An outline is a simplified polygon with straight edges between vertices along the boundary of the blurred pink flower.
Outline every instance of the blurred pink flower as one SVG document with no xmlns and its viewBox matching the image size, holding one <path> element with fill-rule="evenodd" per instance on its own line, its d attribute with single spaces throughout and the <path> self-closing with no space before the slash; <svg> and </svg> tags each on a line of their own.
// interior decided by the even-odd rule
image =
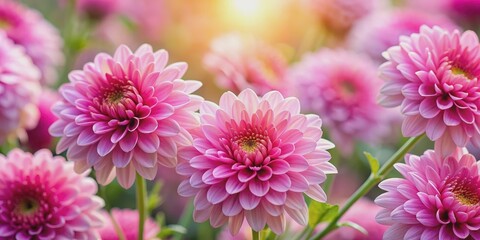
<svg viewBox="0 0 480 240">
<path fill-rule="evenodd" d="M 207 69 L 215 75 L 217 83 L 222 87 L 232 91 L 237 94 L 241 91 L 247 88 L 251 88 L 258 94 L 262 95 L 272 90 L 277 90 L 283 93 L 285 92 L 285 75 L 287 67 L 287 62 L 280 52 L 265 43 L 251 36 L 243 36 L 239 34 L 228 34 L 213 40 L 210 51 L 204 58 L 204 64 Z"/>
<path fill-rule="evenodd" d="M 21 139 L 25 137 L 25 129 L 33 128 L 37 124 L 38 118 L 38 111 L 35 105 L 41 91 L 40 81 L 39 83 L 40 75 L 38 68 L 34 66 L 22 47 L 16 45 L 0 31 L 0 145 L 4 143 L 7 138 L 19 135 Z"/>
<path fill-rule="evenodd" d="M 323 49 L 315 53 L 306 54 L 301 61 L 290 69 L 289 80 L 296 88 L 296 94 L 307 111 L 312 111 L 321 116 L 334 142 L 343 143 L 339 147 L 342 152 L 347 155 L 352 153 L 354 140 L 360 140 L 372 143 L 376 142 L 390 131 L 390 123 L 396 116 L 377 104 L 376 99 L 382 82 L 376 75 L 377 68 L 367 57 L 342 50 Z"/>
<path fill-rule="evenodd" d="M 388 227 L 380 224 L 376 222 L 375 217 L 382 208 L 376 205 L 370 200 L 363 198 L 356 202 L 346 213 L 339 222 L 345 222 L 347 221 L 355 223 L 361 226 L 368 234 L 366 235 L 358 230 L 351 227 L 344 226 L 339 228 L 331 233 L 325 237 L 325 240 L 337 240 L 341 239 L 358 240 L 382 240 L 383 235 Z"/>
<path fill-rule="evenodd" d="M 96 172 L 97 181 L 101 184 L 108 184 L 117 174 L 120 185 L 127 189 L 134 183 L 136 171 L 144 178 L 151 180 L 157 175 L 157 163 L 171 167 L 175 166 L 177 158 L 177 145 L 191 145 L 191 137 L 187 129 L 198 126 L 198 118 L 194 115 L 203 98 L 191 94 L 202 85 L 197 81 L 185 81 L 180 79 L 187 69 L 187 64 L 182 62 L 172 64 L 166 67 L 169 54 L 164 50 L 153 52 L 151 46 L 144 44 L 134 53 L 125 46 L 119 46 L 113 57 L 104 53 L 97 54 L 94 61 L 86 64 L 82 70 L 72 71 L 69 76 L 71 82 L 63 85 L 59 90 L 64 100 L 54 105 L 53 112 L 60 118 L 50 128 L 50 134 L 61 138 L 57 146 L 57 152 L 62 152 L 68 149 L 67 155 L 68 159 L 74 161 L 76 172 L 83 172 L 93 165 Z"/>
<path fill-rule="evenodd" d="M 6 0 L 0 0 L 0 31 L 6 32 L 7 36 L 17 44 L 23 46 L 35 65 L 41 70 L 41 84 L 54 83 L 56 80 L 56 68 L 63 63 L 63 58 L 62 47 L 63 43 L 56 28 L 43 18 L 40 13 L 35 10 L 27 8 L 16 1 Z"/>
<path fill-rule="evenodd" d="M 164 39 L 164 34 L 162 34 L 169 20 L 172 20 L 171 14 L 171 10 L 167 4 L 165 0 L 138 0 L 134 1 L 122 1 L 122 6 L 120 10 L 123 14 L 129 18 L 135 25 L 140 34 L 139 35 L 151 41 L 159 41 Z M 175 2 L 176 5 L 179 2 Z"/>
<path fill-rule="evenodd" d="M 116 13 L 120 8 L 121 0 L 78 0 L 74 3 L 76 4 L 76 8 L 80 13 L 84 14 L 93 19 L 102 19 L 108 16 L 109 15 Z"/>
<path fill-rule="evenodd" d="M 237 96 L 230 92 L 223 94 L 220 100 L 219 106 L 211 102 L 205 102 L 200 109 L 201 126 L 193 132 L 194 142 L 193 147 L 188 147 L 179 152 L 180 163 L 177 167 L 177 172 L 190 178 L 181 183 L 178 190 L 179 194 L 187 197 L 194 196 L 194 221 L 201 222 L 210 218 L 210 224 L 214 227 L 218 227 L 228 222 L 229 229 L 232 234 L 237 234 L 245 218 L 254 231 L 261 231 L 267 224 L 277 235 L 285 231 L 285 211 L 299 224 L 306 225 L 308 220 L 308 209 L 304 199 L 303 192 L 316 201 L 326 202 L 326 196 L 319 184 L 325 181 L 327 174 L 336 173 L 336 169 L 329 161 L 330 155 L 326 150 L 334 147 L 332 143 L 322 138 L 321 119 L 315 115 L 300 115 L 300 104 L 296 98 L 285 98 L 278 92 L 272 91 L 260 98 L 250 89 L 246 89 Z"/>
<path fill-rule="evenodd" d="M 49 134 L 48 129 L 50 125 L 58 119 L 53 113 L 51 109 L 53 105 L 56 101 L 61 100 L 57 92 L 50 90 L 45 88 L 40 95 L 39 100 L 37 106 L 39 113 L 39 120 L 37 125 L 33 129 L 27 130 L 28 140 L 26 144 L 31 151 L 37 151 L 43 148 L 51 148 L 53 143 L 53 137 Z"/>
<path fill-rule="evenodd" d="M 478 24 L 480 24 L 480 1 L 476 0 L 443 0 L 446 1 L 445 5 L 445 12 L 466 25 L 470 27 L 478 27 Z"/>
<path fill-rule="evenodd" d="M 381 91 L 380 103 L 387 107 L 401 106 L 405 118 L 402 128 L 403 135 L 410 137 L 417 136 L 425 132 L 432 141 L 436 141 L 436 149 L 441 150 L 444 155 L 454 150 L 456 146 L 464 147 L 471 140 L 476 146 L 480 146 L 480 129 L 477 123 L 480 119 L 480 84 L 478 80 L 480 73 L 480 51 L 478 38 L 474 32 L 468 31 L 462 34 L 458 31 L 449 32 L 439 27 L 430 28 L 422 25 L 419 33 L 410 36 L 401 38 L 400 45 L 389 48 L 385 55 L 388 61 L 380 66 L 380 75 L 386 81 Z"/>
<path fill-rule="evenodd" d="M 432 27 L 436 25 L 448 29 L 452 30 L 455 28 L 455 24 L 448 18 L 442 15 L 437 15 L 429 14 L 423 11 L 410 10 L 404 9 L 396 9 L 398 10 L 380 11 L 367 17 L 358 23 L 351 31 L 348 41 L 351 48 L 355 50 L 366 54 L 376 62 L 381 63 L 384 61 L 382 54 L 387 49 L 392 46 L 398 45 L 400 36 L 419 32 L 420 26 L 425 25 Z"/>
<path fill-rule="evenodd" d="M 422 156 L 406 155 L 405 160 L 406 164 L 396 164 L 395 168 L 399 171 L 403 178 L 392 178 L 384 181 L 378 186 L 388 192 L 381 194 L 374 202 L 383 208 L 377 215 L 377 221 L 382 224 L 391 226 L 384 234 L 384 239 L 480 239 L 480 183 L 478 163 L 472 155 L 458 151 L 447 157 L 443 157 L 434 151 L 428 150 Z"/>
<path fill-rule="evenodd" d="M 358 21 L 371 13 L 379 5 L 377 0 L 303 0 L 306 7 L 312 10 L 316 16 L 318 16 L 329 29 L 336 32 L 342 32 L 347 31 Z"/>
<path fill-rule="evenodd" d="M 139 215 L 137 210 L 123 209 L 115 209 L 115 208 L 111 210 L 111 215 L 104 211 L 102 213 L 103 217 L 107 219 L 106 223 L 99 231 L 100 236 L 102 240 L 119 240 L 118 232 L 117 232 L 116 228 L 120 228 L 121 232 L 125 240 L 133 240 L 138 239 L 138 220 Z M 155 236 L 160 232 L 160 228 L 151 218 L 147 218 L 145 222 L 144 228 L 143 239 L 148 240 L 159 239 Z"/>
<path fill-rule="evenodd" d="M 99 210 L 104 204 L 103 200 L 95 195 L 98 187 L 93 179 L 87 177 L 88 171 L 81 175 L 76 174 L 73 170 L 73 163 L 66 162 L 64 158 L 59 156 L 53 157 L 50 151 L 44 149 L 37 152 L 33 155 L 14 148 L 6 157 L 0 154 L 0 238 L 5 239 L 98 239 L 97 230 L 102 224 L 103 220 Z"/>
</svg>

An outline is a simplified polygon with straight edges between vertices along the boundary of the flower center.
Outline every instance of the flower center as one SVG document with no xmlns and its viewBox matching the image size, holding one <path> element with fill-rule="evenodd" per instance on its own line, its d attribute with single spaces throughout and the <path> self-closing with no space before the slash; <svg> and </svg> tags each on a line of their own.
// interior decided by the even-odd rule
<svg viewBox="0 0 480 240">
<path fill-rule="evenodd" d="M 244 151 L 248 153 L 252 153 L 256 150 L 258 143 L 258 139 L 257 139 L 254 137 L 253 137 L 250 136 L 240 140 L 240 144 L 239 145 L 242 149 Z"/>
<path fill-rule="evenodd" d="M 456 66 L 452 66 L 454 67 L 451 67 L 451 71 L 454 75 L 461 76 L 465 77 L 466 78 L 469 80 L 473 79 L 472 78 L 471 74 L 470 74 L 466 71 L 460 67 Z"/>
<path fill-rule="evenodd" d="M 6 20 L 0 19 L 0 29 L 6 30 L 10 28 L 11 24 L 7 21 Z"/>
<path fill-rule="evenodd" d="M 341 81 L 339 85 L 340 89 L 341 92 L 343 96 L 351 97 L 352 96 L 357 92 L 357 90 L 354 84 L 347 80 L 343 80 L 345 81 Z"/>
<path fill-rule="evenodd" d="M 39 208 L 39 202 L 32 198 L 28 197 L 21 199 L 15 209 L 16 212 L 21 215 L 30 215 L 35 213 Z"/>
<path fill-rule="evenodd" d="M 479 190 L 475 187 L 479 185 L 477 181 L 474 181 L 474 179 L 467 179 L 455 180 L 451 183 L 452 189 L 452 193 L 453 193 L 456 200 L 462 204 L 468 206 L 472 206 L 479 205 L 480 203 L 480 194 Z"/>
</svg>

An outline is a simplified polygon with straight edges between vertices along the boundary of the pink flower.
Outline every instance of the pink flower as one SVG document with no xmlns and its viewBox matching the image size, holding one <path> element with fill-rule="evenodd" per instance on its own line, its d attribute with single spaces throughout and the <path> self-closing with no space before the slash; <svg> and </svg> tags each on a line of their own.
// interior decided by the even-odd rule
<svg viewBox="0 0 480 240">
<path fill-rule="evenodd" d="M 49 133 L 48 130 L 49 126 L 58 119 L 51 110 L 51 108 L 56 101 L 60 100 L 58 93 L 47 89 L 43 89 L 38 101 L 37 106 L 39 113 L 39 120 L 37 125 L 33 129 L 27 130 L 28 140 L 26 143 L 30 150 L 37 151 L 43 148 L 52 148 L 53 138 Z"/>
<path fill-rule="evenodd" d="M 194 221 L 201 222 L 210 219 L 210 224 L 215 228 L 227 223 L 232 234 L 237 234 L 245 217 L 250 226 L 256 231 L 262 230 L 266 224 L 277 234 L 281 234 L 285 228 L 285 211 L 299 224 L 305 225 L 308 220 L 308 209 L 304 199 L 303 192 L 315 200 L 325 202 L 326 196 L 319 184 L 325 181 L 327 174 L 336 173 L 336 168 L 329 162 L 330 154 L 325 150 L 333 148 L 333 144 L 322 138 L 321 119 L 315 115 L 300 115 L 300 104 L 296 98 L 285 98 L 278 92 L 272 91 L 260 98 L 250 89 L 246 89 L 237 96 L 230 92 L 223 94 L 220 100 L 219 106 L 211 102 L 205 102 L 200 109 L 201 126 L 194 131 L 194 143 L 192 147 L 188 147 L 179 152 L 179 156 L 183 161 L 177 167 L 177 172 L 190 178 L 180 184 L 178 191 L 181 196 L 194 196 Z"/>
<path fill-rule="evenodd" d="M 122 209 L 111 209 L 111 215 L 104 211 L 102 213 L 103 217 L 107 219 L 106 223 L 103 227 L 99 229 L 100 239 L 105 240 L 116 240 L 120 239 L 116 228 L 120 228 L 123 238 L 127 240 L 134 239 L 138 238 L 138 210 Z M 159 239 L 155 236 L 160 232 L 160 228 L 151 218 L 147 218 L 145 222 L 143 235 L 145 240 Z"/>
<path fill-rule="evenodd" d="M 239 34 L 227 34 L 216 39 L 212 42 L 210 52 L 204 57 L 204 64 L 207 69 L 215 75 L 217 83 L 222 87 L 237 93 L 247 88 L 251 88 L 258 94 L 262 95 L 272 90 L 285 91 L 285 75 L 287 67 L 287 63 L 284 57 L 277 50 L 263 42 L 251 36 L 243 36 Z"/>
<path fill-rule="evenodd" d="M 479 18 L 480 8 L 480 2 L 476 0 L 444 0 L 446 5 L 444 11 L 449 14 L 453 17 L 471 27 L 477 27 L 480 22 L 480 16 Z"/>
<path fill-rule="evenodd" d="M 119 10 L 120 6 L 120 0 L 79 0 L 75 2 L 77 10 L 78 11 L 84 14 L 93 19 L 101 19 L 115 13 Z"/>
<path fill-rule="evenodd" d="M 146 179 L 152 180 L 157 174 L 157 163 L 171 167 L 176 165 L 177 145 L 191 145 L 191 137 L 187 129 L 198 126 L 198 120 L 194 114 L 203 98 L 190 94 L 202 85 L 197 81 L 185 81 L 180 79 L 187 69 L 187 64 L 182 62 L 166 66 L 169 54 L 164 50 L 153 52 L 151 46 L 144 44 L 134 53 L 125 46 L 119 46 L 113 57 L 103 53 L 98 54 L 93 62 L 87 63 L 82 70 L 73 71 L 69 76 L 71 82 L 63 85 L 59 90 L 64 100 L 54 105 L 53 111 L 60 118 L 50 128 L 50 132 L 53 136 L 62 137 L 57 146 L 57 152 L 62 152 L 68 149 L 67 155 L 68 159 L 74 161 L 76 172 L 83 172 L 92 166 L 96 171 L 97 181 L 101 184 L 107 184 L 117 175 L 121 186 L 128 188 L 134 183 L 136 171 Z"/>
<path fill-rule="evenodd" d="M 422 25 L 420 33 L 400 38 L 400 45 L 389 48 L 385 55 L 388 61 L 380 66 L 381 77 L 386 80 L 382 89 L 380 103 L 387 107 L 401 106 L 402 112 L 405 116 L 402 128 L 403 135 L 410 137 L 419 135 L 425 132 L 432 141 L 436 141 L 436 148 L 441 147 L 443 153 L 447 154 L 455 149 L 455 145 L 463 147 L 471 140 L 476 146 L 480 146 L 480 129 L 477 123 L 480 119 L 480 84 L 478 80 L 480 73 L 480 65 L 475 63 L 480 62 L 480 51 L 478 39 L 474 32 L 468 31 L 462 34 L 458 31 L 449 32 L 439 27 L 430 28 Z"/>
<path fill-rule="evenodd" d="M 445 17 L 441 15 L 437 15 L 429 14 L 423 11 L 420 11 L 401 9 L 391 11 L 380 11 L 367 17 L 358 23 L 351 31 L 348 41 L 351 48 L 355 50 L 366 54 L 377 62 L 381 64 L 384 60 L 382 53 L 390 47 L 393 46 L 398 45 L 400 36 L 405 35 L 409 35 L 413 33 L 417 33 L 422 25 L 425 25 L 433 27 L 434 25 L 454 30 L 455 24 Z"/>
<path fill-rule="evenodd" d="M 295 87 L 299 98 L 305 108 L 321 116 L 330 132 L 334 142 L 342 142 L 341 149 L 346 155 L 352 153 L 354 140 L 361 140 L 373 143 L 389 132 L 392 114 L 377 104 L 376 100 L 382 81 L 377 77 L 375 65 L 367 58 L 357 54 L 341 50 L 332 50 L 324 49 L 315 53 L 305 55 L 300 63 L 290 69 L 289 80 Z"/>
<path fill-rule="evenodd" d="M 38 111 L 35 105 L 41 90 L 40 81 L 40 73 L 37 67 L 34 66 L 31 61 L 25 53 L 23 48 L 16 45 L 0 31 L 0 145 L 4 143 L 7 138 L 19 136 L 22 138 L 25 136 L 25 129 L 33 128 L 37 124 L 38 118 Z"/>
<path fill-rule="evenodd" d="M 462 152 L 458 150 L 448 157 L 442 157 L 439 153 L 429 150 L 421 156 L 409 155 L 405 157 L 406 164 L 396 164 L 395 167 L 403 177 L 388 179 L 379 184 L 380 188 L 388 192 L 382 194 L 375 200 L 376 204 L 384 208 L 377 214 L 377 221 L 382 224 L 391 226 L 384 234 L 384 239 L 480 239 L 480 181 L 478 164 L 473 156 Z"/>
<path fill-rule="evenodd" d="M 42 75 L 41 80 L 41 84 L 52 83 L 56 82 L 56 68 L 63 63 L 62 41 L 57 30 L 36 11 L 25 7 L 16 1 L 6 0 L 0 0 L 0 29 L 6 32 L 7 36 L 17 44 L 24 47 L 28 56 L 32 59 L 33 63 L 40 69 Z"/>
<path fill-rule="evenodd" d="M 44 149 L 37 152 L 33 155 L 14 148 L 6 157 L 0 154 L 0 238 L 5 239 L 98 239 L 97 230 L 102 224 L 103 220 L 99 210 L 104 204 L 103 200 L 96 196 L 97 188 L 95 181 L 88 177 L 88 171 L 81 175 L 76 174 L 73 169 L 73 163 L 66 162 L 64 158 L 59 156 L 53 157 L 50 151 Z"/>
<path fill-rule="evenodd" d="M 325 239 L 328 240 L 349 239 L 350 240 L 382 240 L 383 234 L 387 230 L 388 226 L 381 225 L 376 222 L 375 217 L 382 208 L 374 204 L 371 200 L 365 199 L 361 199 L 353 205 L 346 213 L 339 222 L 345 222 L 347 221 L 355 223 L 361 226 L 367 233 L 367 235 L 351 227 L 344 226 L 339 228 L 328 235 Z"/>
</svg>

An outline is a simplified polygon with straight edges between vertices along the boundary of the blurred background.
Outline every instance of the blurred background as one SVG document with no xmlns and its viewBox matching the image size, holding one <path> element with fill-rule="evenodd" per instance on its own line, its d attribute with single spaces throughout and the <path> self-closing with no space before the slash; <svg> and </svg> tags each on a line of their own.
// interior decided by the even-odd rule
<svg viewBox="0 0 480 240">
<path fill-rule="evenodd" d="M 278 90 L 285 95 L 299 97 L 305 113 L 316 113 L 324 120 L 325 138 L 330 139 L 337 147 L 331 151 L 332 161 L 339 170 L 339 174 L 325 183 L 325 188 L 330 188 L 329 203 L 340 204 L 357 189 L 370 173 L 369 166 L 363 152 L 369 152 L 381 161 L 385 161 L 405 140 L 400 133 L 401 115 L 399 109 L 384 109 L 376 104 L 382 82 L 377 73 L 378 66 L 384 62 L 382 52 L 398 43 L 399 36 L 417 33 L 421 25 L 436 26 L 452 29 L 480 31 L 480 0 L 441 0 L 429 1 L 407 0 L 179 0 L 25 0 L 19 2 L 41 13 L 45 19 L 57 28 L 63 41 L 63 64 L 57 64 L 57 77 L 48 81 L 47 87 L 53 91 L 68 80 L 67 74 L 74 69 L 80 69 L 100 52 L 112 53 L 122 43 L 134 49 L 144 43 L 151 44 L 154 49 L 165 49 L 169 52 L 170 62 L 185 61 L 190 66 L 184 78 L 200 80 L 204 86 L 196 93 L 216 103 L 223 92 L 230 91 L 237 93 L 248 86 L 261 95 L 270 90 Z M 188 200 L 177 195 L 176 188 L 181 179 L 172 169 L 161 168 L 158 183 L 149 183 L 149 189 L 156 195 L 151 198 L 152 217 L 158 213 L 162 222 L 166 224 L 182 224 L 188 229 L 184 239 L 213 239 L 220 230 L 212 230 L 208 223 L 192 224 Z M 107 200 L 107 207 L 134 208 L 134 188 L 126 192 L 115 183 L 102 188 L 101 193 Z M 422 149 L 430 148 L 432 144 L 425 139 L 417 148 Z M 44 146 L 27 141 L 25 145 L 33 150 Z M 371 200 L 380 193 L 376 188 L 367 196 Z M 45 115 L 38 123 L 48 126 Z M 2 13 L 0 9 L 0 30 L 2 27 Z M 54 143 L 48 143 L 47 147 L 53 147 Z M 236 238 L 245 239 L 249 235 Z"/>
</svg>

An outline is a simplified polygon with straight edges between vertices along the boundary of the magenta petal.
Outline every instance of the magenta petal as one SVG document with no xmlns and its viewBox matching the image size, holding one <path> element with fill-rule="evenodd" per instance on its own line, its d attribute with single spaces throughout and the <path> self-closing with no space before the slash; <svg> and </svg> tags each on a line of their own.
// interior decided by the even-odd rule
<svg viewBox="0 0 480 240">
<path fill-rule="evenodd" d="M 95 134 L 91 129 L 84 129 L 79 135 L 77 140 L 77 144 L 81 146 L 86 146 L 92 144 L 96 142 L 100 139 L 102 135 Z"/>
<path fill-rule="evenodd" d="M 227 178 L 235 174 L 236 172 L 232 170 L 231 166 L 227 165 L 218 165 L 213 171 L 213 176 L 215 176 L 217 178 Z"/>
<path fill-rule="evenodd" d="M 138 133 L 136 132 L 130 132 L 126 134 L 125 138 L 120 141 L 119 144 L 121 148 L 124 152 L 129 152 L 133 150 L 137 144 L 138 140 Z"/>
<path fill-rule="evenodd" d="M 112 143 L 110 137 L 103 137 L 99 142 L 97 146 L 97 153 L 101 156 L 105 156 L 109 153 L 115 148 L 116 144 Z"/>
<path fill-rule="evenodd" d="M 115 167 L 123 168 L 131 161 L 133 154 L 133 152 L 124 152 L 119 149 L 115 150 L 117 151 L 113 151 L 112 156 L 112 160 Z"/>
<path fill-rule="evenodd" d="M 222 207 L 222 212 L 227 216 L 234 216 L 238 214 L 243 210 L 241 204 L 240 204 L 237 196 L 230 196 L 223 202 Z"/>
<path fill-rule="evenodd" d="M 138 132 L 139 131 L 146 134 L 154 132 L 157 129 L 158 125 L 158 121 L 151 117 L 149 117 L 141 120 L 140 120 L 138 128 Z"/>
<path fill-rule="evenodd" d="M 243 169 L 238 172 L 238 180 L 242 182 L 247 182 L 254 178 L 256 176 L 257 172 L 249 169 Z"/>
<path fill-rule="evenodd" d="M 226 190 L 229 194 L 235 194 L 240 192 L 244 190 L 247 186 L 247 184 L 239 181 L 237 177 L 238 176 L 231 176 L 227 181 L 225 186 Z"/>
<path fill-rule="evenodd" d="M 268 166 L 263 166 L 261 170 L 257 172 L 257 176 L 259 180 L 263 181 L 267 181 L 268 180 L 272 177 L 273 173 L 273 172 L 272 168 Z"/>
<path fill-rule="evenodd" d="M 151 135 L 140 135 L 138 139 L 138 145 L 144 152 L 149 153 L 156 153 L 160 146 L 160 141 L 158 136 L 154 134 L 149 134 Z"/>
<path fill-rule="evenodd" d="M 270 187 L 275 190 L 279 192 L 285 192 L 289 190 L 292 185 L 292 182 L 290 178 L 287 174 L 283 174 L 281 175 L 273 175 L 269 182 L 270 182 Z"/>
<path fill-rule="evenodd" d="M 260 197 L 262 197 L 266 195 L 269 189 L 269 182 L 267 182 L 261 181 L 257 179 L 254 179 L 248 183 L 249 185 L 249 189 L 253 195 Z"/>
<path fill-rule="evenodd" d="M 156 152 L 152 153 L 148 153 L 138 150 L 137 149 L 134 153 L 133 157 L 137 163 L 138 162 L 141 165 L 147 168 L 151 168 L 156 165 L 155 164 L 158 156 Z"/>
<path fill-rule="evenodd" d="M 180 125 L 175 121 L 168 119 L 164 119 L 159 122 L 158 127 L 156 131 L 160 136 L 167 137 L 176 136 L 180 131 Z"/>
<path fill-rule="evenodd" d="M 274 160 L 270 162 L 268 166 L 272 169 L 273 173 L 274 174 L 278 175 L 287 173 L 289 171 L 290 167 L 290 166 L 287 161 L 282 160 L 278 159 L 279 160 Z"/>
<path fill-rule="evenodd" d="M 246 210 L 251 210 L 257 207 L 260 202 L 261 198 L 256 196 L 252 194 L 248 191 L 243 191 L 239 193 L 239 201 L 242 207 Z"/>
<path fill-rule="evenodd" d="M 223 201 L 229 196 L 225 189 L 225 187 L 220 184 L 217 184 L 210 187 L 207 193 L 207 199 L 210 203 L 215 204 L 217 204 Z"/>
</svg>

